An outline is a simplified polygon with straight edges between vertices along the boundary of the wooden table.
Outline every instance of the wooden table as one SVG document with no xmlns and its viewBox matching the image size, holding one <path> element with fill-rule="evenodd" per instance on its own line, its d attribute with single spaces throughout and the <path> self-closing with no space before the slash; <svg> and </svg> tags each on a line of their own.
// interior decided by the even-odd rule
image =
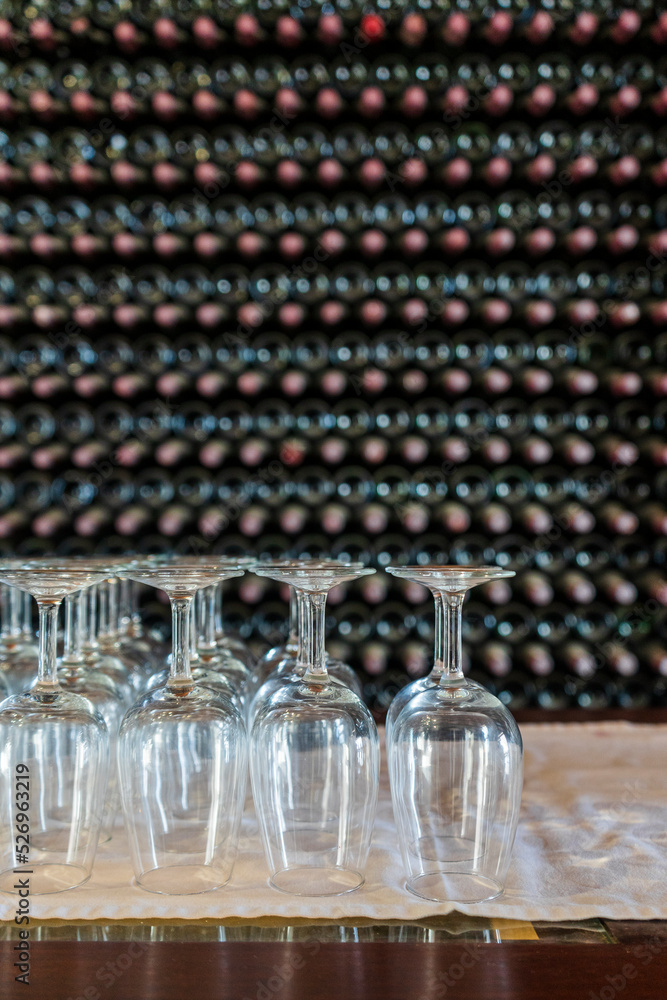
<svg viewBox="0 0 667 1000">
<path fill-rule="evenodd" d="M 536 932 L 500 933 L 501 943 L 482 943 L 464 939 L 432 942 L 415 940 L 415 933 L 405 935 L 408 940 L 373 940 L 372 928 L 365 936 L 370 939 L 331 941 L 332 935 L 313 925 L 289 941 L 263 941 L 259 930 L 247 940 L 141 940 L 141 934 L 118 932 L 118 940 L 56 940 L 57 934 L 30 943 L 30 986 L 15 982 L 16 941 L 0 940 L 0 1000 L 173 1000 L 389 1000 L 589 1000 L 667 1000 L 667 922 L 604 922 L 602 943 L 573 943 Z M 667 723 L 667 708 L 629 711 L 567 712 L 524 711 L 515 713 L 519 722 L 548 721 L 580 722 L 594 719 L 618 719 L 646 723 Z"/>
</svg>

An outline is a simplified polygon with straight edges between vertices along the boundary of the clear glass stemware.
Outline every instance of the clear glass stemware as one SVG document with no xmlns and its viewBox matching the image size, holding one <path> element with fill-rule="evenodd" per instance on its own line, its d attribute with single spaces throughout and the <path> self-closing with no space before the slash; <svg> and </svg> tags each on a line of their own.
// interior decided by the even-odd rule
<svg viewBox="0 0 667 1000">
<path fill-rule="evenodd" d="M 86 698 L 105 721 L 109 735 L 110 751 L 110 765 L 104 816 L 100 837 L 100 844 L 110 840 L 119 805 L 117 774 L 117 742 L 119 727 L 127 707 L 125 693 L 111 677 L 90 666 L 83 654 L 83 625 L 87 595 L 85 589 L 76 593 L 67 595 L 65 599 L 65 622 L 63 654 L 58 661 L 58 678 L 64 690 L 78 694 Z"/>
<path fill-rule="evenodd" d="M 24 629 L 25 620 L 24 595 L 30 601 L 30 595 L 25 595 L 18 589 L 4 583 L 0 585 L 0 602 L 2 625 L 0 636 L 0 692 L 14 694 L 27 690 L 34 679 L 37 668 L 38 650 L 34 640 Z M 3 565 L 10 566 L 7 560 Z"/>
<path fill-rule="evenodd" d="M 60 891 L 82 884 L 90 877 L 102 820 L 109 762 L 109 736 L 104 721 L 85 697 L 62 688 L 58 680 L 56 653 L 58 610 L 66 595 L 90 586 L 100 579 L 98 575 L 62 564 L 48 567 L 26 563 L 24 568 L 8 568 L 0 563 L 0 580 L 31 594 L 39 605 L 39 663 L 37 680 L 31 690 L 7 698 L 0 707 L 0 889 L 16 892 L 17 877 L 14 871 L 22 853 L 29 855 L 32 894 Z M 20 773 L 29 788 L 29 815 L 29 845 L 17 839 L 15 781 Z"/>
<path fill-rule="evenodd" d="M 376 726 L 368 708 L 354 692 L 328 675 L 325 648 L 325 612 L 327 592 L 334 586 L 375 571 L 335 564 L 319 567 L 257 567 L 254 572 L 289 584 L 304 595 L 306 614 L 301 639 L 306 644 L 300 655 L 304 667 L 270 695 L 256 713 L 250 739 L 252 789 L 272 886 L 284 892 L 305 896 L 337 895 L 355 890 L 363 884 L 376 807 L 379 775 L 379 744 Z"/>
<path fill-rule="evenodd" d="M 419 567 L 387 567 L 392 575 L 426 585 L 436 597 L 435 673 L 411 686 L 413 692 L 395 712 L 388 739 L 388 759 L 393 805 L 407 881 L 407 888 L 421 897 L 436 901 L 479 902 L 502 894 L 518 822 L 522 782 L 522 743 L 519 729 L 506 707 L 482 686 L 465 678 L 462 670 L 461 625 L 463 599 L 471 587 L 515 573 L 494 567 L 423 566 Z"/>
<path fill-rule="evenodd" d="M 130 566 L 125 573 L 131 579 L 161 589 L 169 595 L 172 611 L 172 652 L 169 677 L 165 684 L 150 691 L 128 711 L 121 726 L 118 753 L 121 796 L 136 882 L 149 891 L 172 894 L 199 893 L 222 887 L 230 878 L 237 850 L 247 771 L 247 741 L 242 713 L 220 692 L 194 682 L 190 666 L 191 605 L 196 592 L 222 579 L 243 575 L 241 571 L 198 565 L 186 565 L 180 562 Z"/>
</svg>

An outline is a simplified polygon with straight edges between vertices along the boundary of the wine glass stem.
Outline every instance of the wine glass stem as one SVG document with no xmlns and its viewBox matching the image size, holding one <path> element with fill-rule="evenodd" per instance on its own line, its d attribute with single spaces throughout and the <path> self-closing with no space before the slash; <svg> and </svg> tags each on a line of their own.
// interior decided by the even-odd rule
<svg viewBox="0 0 667 1000">
<path fill-rule="evenodd" d="M 215 631 L 216 595 L 216 586 L 214 585 L 206 588 L 201 594 L 201 612 L 199 626 L 199 650 L 206 653 L 214 652 L 216 648 Z"/>
<path fill-rule="evenodd" d="M 189 612 L 189 656 L 190 662 L 198 660 L 199 655 L 197 645 L 198 632 L 197 617 L 197 594 L 191 601 Z"/>
<path fill-rule="evenodd" d="M 441 684 L 445 686 L 452 683 L 460 683 L 464 678 L 462 667 L 462 610 L 464 595 L 457 593 L 449 593 L 443 592 L 442 597 L 444 608 L 443 663 L 443 671 Z"/>
<path fill-rule="evenodd" d="M 23 616 L 22 629 L 24 636 L 31 640 L 34 639 L 32 616 L 32 599 L 30 593 L 23 593 Z"/>
<path fill-rule="evenodd" d="M 141 628 L 141 614 L 139 608 L 139 585 L 136 581 L 131 581 L 130 588 L 130 615 L 132 624 L 137 628 Z"/>
<path fill-rule="evenodd" d="M 308 624 L 307 635 L 309 648 L 307 660 L 308 666 L 305 677 L 309 680 L 318 680 L 324 683 L 328 678 L 326 663 L 325 636 L 326 594 L 318 593 L 309 593 L 305 595 L 308 616 Z"/>
<path fill-rule="evenodd" d="M 172 652 L 171 667 L 169 683 L 176 686 L 193 683 L 190 667 L 190 634 L 192 597 L 176 597 L 171 599 L 172 619 Z"/>
<path fill-rule="evenodd" d="M 78 597 L 79 603 L 78 609 L 80 640 L 82 653 L 88 649 L 89 645 L 88 623 L 89 619 L 88 612 L 88 604 L 89 596 L 86 589 L 79 591 Z"/>
<path fill-rule="evenodd" d="M 309 625 L 310 617 L 307 605 L 305 592 L 298 590 L 293 590 L 294 600 L 296 605 L 297 623 L 297 642 L 298 646 L 296 658 L 296 668 L 305 669 L 312 660 L 309 659 L 310 655 L 311 646 L 309 634 Z"/>
<path fill-rule="evenodd" d="M 98 586 L 96 584 L 88 588 L 88 599 L 86 624 L 85 647 L 90 653 L 97 654 L 98 647 L 97 636 L 97 598 Z"/>
<path fill-rule="evenodd" d="M 108 592 L 108 604 L 109 626 L 109 631 L 114 638 L 118 636 L 119 632 L 119 593 L 118 580 L 113 578 L 107 582 Z"/>
<path fill-rule="evenodd" d="M 16 640 L 22 635 L 21 616 L 23 594 L 16 588 L 10 588 L 9 599 L 10 625 L 10 638 Z"/>
<path fill-rule="evenodd" d="M 442 674 L 444 669 L 444 654 L 445 616 L 444 603 L 442 594 L 437 590 L 433 592 L 435 607 L 435 626 L 434 635 L 435 639 L 434 652 L 434 663 L 431 675 L 431 679 L 438 681 Z"/>
<path fill-rule="evenodd" d="M 67 595 L 65 602 L 65 621 L 64 646 L 62 664 L 71 666 L 83 664 L 84 660 L 82 649 L 82 631 L 86 601 L 85 589 L 81 591 Z"/>
<path fill-rule="evenodd" d="M 39 608 L 39 661 L 37 687 L 54 689 L 58 687 L 57 672 L 57 631 L 58 613 L 61 602 L 43 601 L 39 600 L 38 604 Z"/>
<path fill-rule="evenodd" d="M 6 584 L 2 583 L 0 586 L 0 608 L 1 630 L 3 639 L 9 638 L 10 633 L 10 620 L 9 601 L 10 587 Z"/>
<path fill-rule="evenodd" d="M 120 579 L 119 604 L 119 628 L 122 635 L 126 635 L 129 630 L 132 620 L 131 587 L 131 582 L 125 578 Z"/>
<path fill-rule="evenodd" d="M 299 595 L 294 587 L 290 588 L 289 611 L 289 632 L 287 646 L 294 648 L 299 648 L 300 642 L 299 638 L 301 626 L 301 611 L 299 605 Z"/>
<path fill-rule="evenodd" d="M 103 642 L 107 639 L 109 630 L 109 617 L 108 588 L 107 581 L 103 581 L 98 586 L 98 637 Z"/>
<path fill-rule="evenodd" d="M 75 621 L 76 607 L 79 595 L 78 593 L 68 594 L 65 600 L 65 626 L 64 637 L 63 662 L 72 660 L 74 654 L 75 636 Z"/>
<path fill-rule="evenodd" d="M 224 631 L 222 609 L 223 594 L 222 593 L 222 583 L 215 584 L 215 634 L 218 639 L 224 638 Z"/>
</svg>

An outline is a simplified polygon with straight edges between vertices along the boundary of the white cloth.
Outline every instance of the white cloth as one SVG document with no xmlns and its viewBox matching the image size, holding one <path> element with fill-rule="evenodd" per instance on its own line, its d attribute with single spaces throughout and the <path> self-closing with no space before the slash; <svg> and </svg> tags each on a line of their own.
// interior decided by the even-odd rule
<svg viewBox="0 0 667 1000">
<path fill-rule="evenodd" d="M 525 775 L 520 824 L 504 897 L 489 903 L 458 906 L 421 901 L 405 890 L 385 771 L 365 886 L 347 896 L 305 900 L 280 893 L 266 886 L 267 872 L 254 815 L 246 815 L 239 855 L 230 884 L 221 890 L 194 896 L 164 896 L 146 892 L 133 885 L 124 832 L 119 828 L 110 842 L 100 847 L 92 879 L 79 889 L 31 899 L 31 916 L 36 919 L 106 920 L 168 918 L 183 919 L 214 918 L 224 923 L 226 919 L 267 917 L 325 919 L 415 920 L 456 910 L 469 915 L 534 920 L 573 920 L 597 917 L 621 919 L 667 919 L 667 883 L 663 877 L 667 862 L 667 726 L 603 722 L 578 724 L 528 724 L 522 727 L 525 749 Z M 0 920 L 13 920 L 17 898 L 0 892 Z"/>
</svg>

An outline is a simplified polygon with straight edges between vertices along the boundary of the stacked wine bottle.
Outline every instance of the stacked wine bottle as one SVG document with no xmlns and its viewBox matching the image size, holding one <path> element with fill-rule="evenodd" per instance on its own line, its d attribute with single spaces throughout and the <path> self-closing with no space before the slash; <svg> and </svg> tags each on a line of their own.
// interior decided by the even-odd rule
<svg viewBox="0 0 667 1000">
<path fill-rule="evenodd" d="M 90 0 L 76 5 L 48 2 L 10 10 L 0 21 L 0 541 L 3 554 L 210 551 L 265 557 L 342 555 L 371 564 L 493 564 L 518 573 L 476 590 L 465 615 L 465 668 L 512 706 L 642 706 L 667 701 L 667 14 L 651 0 L 629 7 L 577 4 L 400 3 L 152 2 L 129 6 Z M 331 649 L 358 668 L 369 705 L 381 712 L 405 682 L 428 670 L 433 628 L 430 598 L 418 585 L 381 574 L 351 583 L 331 596 Z M 274 642 L 285 619 L 285 593 L 269 580 L 252 579 L 225 603 L 232 622 L 251 643 Z"/>
</svg>

